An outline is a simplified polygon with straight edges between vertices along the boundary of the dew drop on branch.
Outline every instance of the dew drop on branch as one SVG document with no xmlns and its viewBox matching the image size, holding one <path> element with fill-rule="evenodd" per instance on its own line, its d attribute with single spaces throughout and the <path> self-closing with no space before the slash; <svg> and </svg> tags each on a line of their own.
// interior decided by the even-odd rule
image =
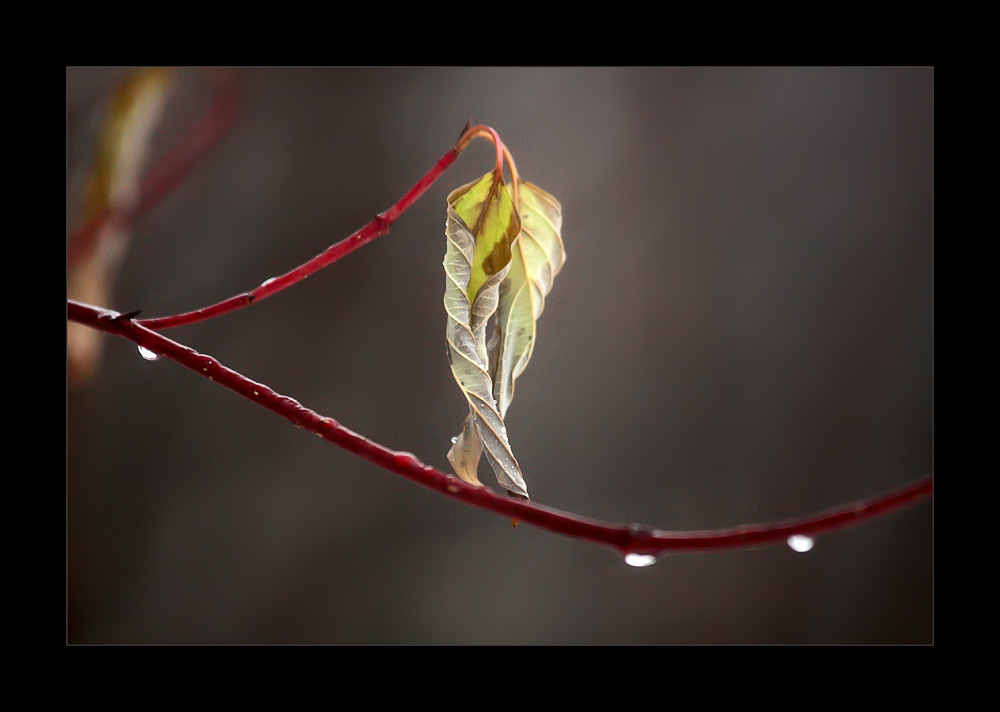
<svg viewBox="0 0 1000 712">
<path fill-rule="evenodd" d="M 646 567 L 656 563 L 657 559 L 655 556 L 647 554 L 629 553 L 624 557 L 627 564 L 633 567 Z"/>
<path fill-rule="evenodd" d="M 159 359 L 160 355 L 154 352 L 139 345 L 138 350 L 141 356 L 146 360 L 153 361 Z"/>
<path fill-rule="evenodd" d="M 273 282 L 278 278 L 275 277 L 271 277 L 264 281 L 259 285 L 259 288 L 263 288 L 267 286 Z"/>
<path fill-rule="evenodd" d="M 396 464 L 406 468 L 416 468 L 423 464 L 413 453 L 403 451 L 394 453 L 393 459 Z"/>
<path fill-rule="evenodd" d="M 809 551 L 813 548 L 814 540 L 809 536 L 798 534 L 790 536 L 787 540 L 788 546 L 793 550 L 800 553 L 804 553 Z"/>
</svg>

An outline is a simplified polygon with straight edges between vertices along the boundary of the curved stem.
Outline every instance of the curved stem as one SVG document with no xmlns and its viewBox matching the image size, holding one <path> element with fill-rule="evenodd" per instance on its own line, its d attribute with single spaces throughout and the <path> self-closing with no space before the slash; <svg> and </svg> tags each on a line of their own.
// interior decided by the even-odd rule
<svg viewBox="0 0 1000 712">
<path fill-rule="evenodd" d="M 730 529 L 698 531 L 670 531 L 647 529 L 639 526 L 598 521 L 521 500 L 499 495 L 484 487 L 473 486 L 424 463 L 411 453 L 393 450 L 368 439 L 333 420 L 315 413 L 292 398 L 285 396 L 226 367 L 217 360 L 158 334 L 125 315 L 68 299 L 67 317 L 71 320 L 124 338 L 155 353 L 170 359 L 376 465 L 444 495 L 516 520 L 530 523 L 553 532 L 607 546 L 620 552 L 655 555 L 666 552 L 713 550 L 753 547 L 784 541 L 792 534 L 808 535 L 834 531 L 896 510 L 929 497 L 933 490 L 933 475 L 928 476 L 900 489 L 812 516 L 778 522 L 743 526 Z"/>
<path fill-rule="evenodd" d="M 233 71 L 226 73 L 215 100 L 173 151 L 152 169 L 140 185 L 140 197 L 132 207 L 124 211 L 116 205 L 108 206 L 84 222 L 70 234 L 67 246 L 67 259 L 69 268 L 92 251 L 103 226 L 113 219 L 118 219 L 127 224 L 136 221 L 158 203 L 174 188 L 183 181 L 200 162 L 219 142 L 231 128 L 240 109 L 240 88 L 237 74 Z"/>
<path fill-rule="evenodd" d="M 503 146 L 503 152 L 510 170 L 513 196 L 513 202 L 516 210 L 520 211 L 519 192 L 519 175 L 513 157 L 510 153 L 505 144 Z"/>
<path fill-rule="evenodd" d="M 337 261 L 380 236 L 388 233 L 391 226 L 447 169 L 460 156 L 460 149 L 456 146 L 451 149 L 398 201 L 386 211 L 378 215 L 361 228 L 316 256 L 282 275 L 267 280 L 255 289 L 232 297 L 204 308 L 169 316 L 139 320 L 139 324 L 150 329 L 165 329 L 195 323 L 248 306 L 258 300 L 266 298 L 289 287 Z"/>
<path fill-rule="evenodd" d="M 468 144 L 477 137 L 485 138 L 494 144 L 496 151 L 496 172 L 502 172 L 504 151 L 503 143 L 495 129 L 485 125 L 477 125 L 466 130 L 460 138 L 455 147 L 459 152 L 463 151 Z"/>
<path fill-rule="evenodd" d="M 496 148 L 496 172 L 502 172 L 503 161 L 506 160 L 511 173 L 511 180 L 513 187 L 513 199 L 515 207 L 519 209 L 519 175 L 512 155 L 495 130 L 491 126 L 479 125 L 466 130 L 456 146 L 461 150 L 476 137 L 484 138 L 492 142 Z"/>
</svg>

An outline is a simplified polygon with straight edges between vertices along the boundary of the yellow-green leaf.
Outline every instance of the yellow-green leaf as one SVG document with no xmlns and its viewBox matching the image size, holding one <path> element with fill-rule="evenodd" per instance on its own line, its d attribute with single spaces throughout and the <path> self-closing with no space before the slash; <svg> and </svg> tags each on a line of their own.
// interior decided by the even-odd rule
<svg viewBox="0 0 1000 712">
<path fill-rule="evenodd" d="M 472 261 L 472 270 L 467 289 L 470 303 L 474 303 L 477 293 L 485 281 L 508 264 L 511 258 L 511 245 L 518 235 L 520 224 L 509 191 L 500 175 L 490 172 L 477 181 L 452 192 L 448 198 L 450 205 L 470 230 L 475 240 L 475 249 Z"/>
<path fill-rule="evenodd" d="M 447 347 L 453 375 L 468 402 L 469 412 L 461 435 L 456 438 L 448 456 L 460 479 L 479 485 L 476 471 L 481 451 L 485 453 L 501 485 L 509 491 L 527 497 L 527 492 L 519 466 L 510 448 L 505 427 L 493 394 L 494 386 L 487 345 L 486 326 L 497 309 L 499 286 L 510 269 L 512 243 L 521 231 L 520 220 L 508 190 L 499 173 L 491 172 L 474 182 L 453 191 L 448 197 L 448 213 L 446 225 L 447 249 L 443 264 L 446 274 L 445 307 L 447 315 Z"/>
<path fill-rule="evenodd" d="M 500 286 L 497 316 L 497 352 L 494 376 L 494 394 L 502 417 L 506 417 L 507 410 L 513 397 L 515 380 L 525 369 L 534 349 L 537 331 L 536 324 L 544 308 L 544 301 L 565 261 L 565 252 L 561 236 L 562 212 L 560 203 L 547 192 L 530 183 L 522 181 L 519 185 L 521 230 L 513 248 L 510 270 Z"/>
</svg>

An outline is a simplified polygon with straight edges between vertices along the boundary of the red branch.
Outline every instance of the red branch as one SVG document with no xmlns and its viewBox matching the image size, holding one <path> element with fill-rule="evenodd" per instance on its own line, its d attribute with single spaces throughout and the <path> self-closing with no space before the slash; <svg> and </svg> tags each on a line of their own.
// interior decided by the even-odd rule
<svg viewBox="0 0 1000 712">
<path fill-rule="evenodd" d="M 934 489 L 932 475 L 897 490 L 808 517 L 772 523 L 749 525 L 724 530 L 675 532 L 645 529 L 639 526 L 596 521 L 528 502 L 499 495 L 484 487 L 473 486 L 424 463 L 411 453 L 392 450 L 306 408 L 294 399 L 283 395 L 228 368 L 215 359 L 169 339 L 116 312 L 69 300 L 67 314 L 69 319 L 124 338 L 196 372 L 380 467 L 442 494 L 507 517 L 530 523 L 553 532 L 607 546 L 626 554 L 654 555 L 670 551 L 717 550 L 760 546 L 786 540 L 792 534 L 811 535 L 833 531 L 885 514 L 929 497 Z"/>
<path fill-rule="evenodd" d="M 496 148 L 497 162 L 497 171 L 501 171 L 504 147 L 498 133 L 490 127 L 480 125 L 465 129 L 457 142 L 404 196 L 385 212 L 379 214 L 364 226 L 318 255 L 281 276 L 267 280 L 255 289 L 229 298 L 210 306 L 174 315 L 140 320 L 140 324 L 146 328 L 158 330 L 196 323 L 248 306 L 256 301 L 266 298 L 289 287 L 342 258 L 380 236 L 387 234 L 391 226 L 451 165 L 472 140 L 478 137 L 490 140 Z"/>
<path fill-rule="evenodd" d="M 68 266 L 73 265 L 92 250 L 103 226 L 112 218 L 117 218 L 125 224 L 129 224 L 140 218 L 180 183 L 220 141 L 232 126 L 240 108 L 240 89 L 236 72 L 230 71 L 225 74 L 215 100 L 182 140 L 142 181 L 139 198 L 131 208 L 125 211 L 113 205 L 108 206 L 83 223 L 70 235 L 67 246 Z"/>
<path fill-rule="evenodd" d="M 361 228 L 307 262 L 278 277 L 267 280 L 254 290 L 234 296 L 213 305 L 192 311 L 170 316 L 140 320 L 141 325 L 150 329 L 164 329 L 198 322 L 248 306 L 254 302 L 268 297 L 302 280 L 388 232 L 391 226 L 445 171 L 460 156 L 460 150 L 454 146 L 394 205 Z"/>
</svg>

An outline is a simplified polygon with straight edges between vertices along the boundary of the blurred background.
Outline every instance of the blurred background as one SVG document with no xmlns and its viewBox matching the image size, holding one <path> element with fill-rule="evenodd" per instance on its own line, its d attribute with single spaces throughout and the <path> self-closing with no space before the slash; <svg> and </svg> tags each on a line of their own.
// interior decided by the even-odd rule
<svg viewBox="0 0 1000 712">
<path fill-rule="evenodd" d="M 508 433 L 534 501 L 589 517 L 677 530 L 715 528 L 801 516 L 894 488 L 933 471 L 933 70 L 917 68 L 454 68 L 242 69 L 244 107 L 230 132 L 189 178 L 135 225 L 104 307 L 156 317 L 215 303 L 304 262 L 396 202 L 453 143 L 467 120 L 497 128 L 523 175 L 562 201 L 567 262 L 546 302 L 535 351 L 507 416 Z M 617 553 L 465 506 L 381 470 L 165 359 L 145 361 L 130 342 L 106 337 L 102 362 L 86 384 L 67 384 L 68 640 L 72 643 L 596 644 L 893 644 L 933 642 L 933 505 L 929 502 L 819 539 L 807 554 L 778 545 L 753 550 L 665 556 L 648 568 L 628 567 Z M 492 146 L 477 140 L 387 235 L 280 295 L 217 319 L 163 332 L 352 429 L 450 472 L 445 455 L 467 409 L 445 359 L 442 263 L 446 194 L 491 169 Z M 67 69 L 67 229 L 77 224 L 108 97 L 128 69 Z M 213 100 L 211 76 L 181 69 L 150 142 L 150 161 L 164 155 Z M 485 462 L 479 477 L 497 486 Z"/>
</svg>

